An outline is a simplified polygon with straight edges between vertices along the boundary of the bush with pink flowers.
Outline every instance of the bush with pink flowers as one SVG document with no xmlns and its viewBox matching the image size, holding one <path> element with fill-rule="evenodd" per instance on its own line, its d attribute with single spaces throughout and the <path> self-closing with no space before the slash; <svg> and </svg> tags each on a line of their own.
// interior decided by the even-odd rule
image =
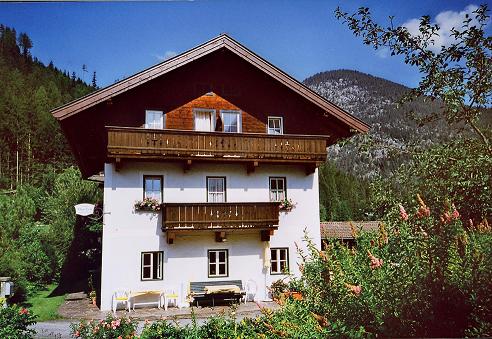
<svg viewBox="0 0 492 339">
<path fill-rule="evenodd" d="M 71 324 L 71 332 L 74 338 L 89 339 L 104 339 L 108 338 L 117 339 L 129 339 L 135 337 L 137 326 L 137 321 L 130 318 L 117 318 L 110 314 L 103 320 L 93 320 L 89 321 L 83 320 L 80 322 Z"/>
<path fill-rule="evenodd" d="M 492 234 L 488 221 L 484 220 L 476 225 L 462 222 L 459 212 L 450 201 L 438 210 L 430 209 L 418 195 L 414 205 L 397 205 L 380 226 L 379 232 L 363 233 L 355 229 L 356 245 L 352 249 L 335 240 L 328 243 L 326 251 L 321 252 L 307 239 L 311 253 L 300 253 L 305 262 L 300 266 L 303 272 L 301 281 L 303 301 L 298 304 L 305 307 L 328 326 L 335 323 L 348 331 L 363 328 L 366 334 L 385 337 L 443 337 L 492 336 L 492 255 Z"/>
<path fill-rule="evenodd" d="M 20 338 L 24 339 L 33 338 L 36 332 L 28 327 L 36 323 L 36 316 L 34 315 L 26 308 L 14 305 L 4 308 L 0 308 L 0 338 L 11 338 L 13 339 Z"/>
</svg>

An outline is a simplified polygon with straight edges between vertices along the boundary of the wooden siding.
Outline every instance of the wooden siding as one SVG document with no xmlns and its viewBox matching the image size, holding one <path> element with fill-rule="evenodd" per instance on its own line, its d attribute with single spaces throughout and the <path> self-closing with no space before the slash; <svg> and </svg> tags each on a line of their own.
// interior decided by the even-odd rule
<svg viewBox="0 0 492 339">
<path fill-rule="evenodd" d="M 279 202 L 257 202 L 255 203 L 164 203 L 162 206 L 163 215 L 162 220 L 162 228 L 164 231 L 173 230 L 216 230 L 218 231 L 226 229 L 277 229 L 279 222 Z"/>
<path fill-rule="evenodd" d="M 216 113 L 215 121 L 220 115 L 220 110 L 235 110 L 241 112 L 242 124 L 242 132 L 249 133 L 266 133 L 266 122 L 263 122 L 257 118 L 213 92 L 211 95 L 204 95 L 197 98 L 169 112 L 165 112 L 166 120 L 166 129 L 194 130 L 194 118 L 193 109 L 214 109 Z"/>
<path fill-rule="evenodd" d="M 326 147 L 326 138 L 319 136 L 285 135 L 251 134 L 212 132 L 203 132 L 178 130 L 154 130 L 139 128 L 107 127 L 108 131 L 107 157 L 111 159 L 133 158 L 167 160 L 178 159 L 210 160 L 246 161 L 318 164 L 325 161 L 327 156 Z"/>
</svg>

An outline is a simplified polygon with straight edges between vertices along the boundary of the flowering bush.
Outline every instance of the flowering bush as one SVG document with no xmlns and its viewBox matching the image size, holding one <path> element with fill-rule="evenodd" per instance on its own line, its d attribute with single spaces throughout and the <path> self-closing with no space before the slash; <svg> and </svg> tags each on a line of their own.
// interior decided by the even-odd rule
<svg viewBox="0 0 492 339">
<path fill-rule="evenodd" d="M 285 199 L 281 201 L 280 202 L 280 209 L 281 211 L 285 211 L 289 212 L 290 211 L 294 208 L 296 204 L 290 199 Z"/>
<path fill-rule="evenodd" d="M 416 204 L 407 208 L 400 206 L 392 211 L 377 232 L 356 234 L 356 247 L 351 249 L 336 241 L 328 242 L 326 252 L 321 252 L 307 239 L 310 250 L 309 255 L 301 254 L 306 259 L 302 266 L 303 300 L 299 304 L 330 325 L 337 321 L 342 328 L 356 330 L 361 328 L 371 336 L 393 337 L 412 336 L 422 337 L 491 336 L 492 332 L 492 235 L 486 219 L 476 227 L 472 223 L 465 227 L 460 219 L 460 214 L 453 204 L 447 202 L 441 210 L 432 211 L 418 195 Z"/>
<path fill-rule="evenodd" d="M 159 211 L 161 210 L 161 206 L 160 202 L 156 199 L 152 198 L 144 198 L 144 200 L 135 202 L 134 207 L 136 211 Z"/>
<path fill-rule="evenodd" d="M 72 334 L 75 338 L 90 339 L 104 339 L 108 338 L 117 339 L 127 339 L 134 338 L 136 333 L 137 323 L 135 320 L 126 318 L 115 318 L 110 314 L 103 320 L 93 320 L 89 321 L 83 320 L 79 323 L 74 323 L 70 325 Z"/>
<path fill-rule="evenodd" d="M 36 332 L 32 329 L 27 328 L 37 322 L 35 320 L 36 316 L 31 314 L 27 308 L 19 307 L 14 305 L 6 308 L 0 308 L 0 338 L 33 338 Z"/>
</svg>

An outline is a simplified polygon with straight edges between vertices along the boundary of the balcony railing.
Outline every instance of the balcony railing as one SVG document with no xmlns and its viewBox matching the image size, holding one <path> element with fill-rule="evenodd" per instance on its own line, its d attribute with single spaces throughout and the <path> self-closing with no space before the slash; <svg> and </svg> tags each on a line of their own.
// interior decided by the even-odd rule
<svg viewBox="0 0 492 339">
<path fill-rule="evenodd" d="M 162 206 L 162 228 L 164 231 L 173 230 L 212 230 L 217 231 L 229 229 L 277 229 L 279 222 L 279 202 L 257 202 L 255 203 L 164 203 Z"/>
<path fill-rule="evenodd" d="M 326 160 L 327 137 L 321 136 L 289 135 L 278 135 L 239 133 L 207 132 L 201 132 L 185 130 L 153 130 L 141 128 L 113 127 L 107 127 L 108 137 L 107 154 L 109 158 L 118 159 L 124 158 L 210 160 L 243 161 L 276 162 L 307 163 L 318 164 Z"/>
</svg>

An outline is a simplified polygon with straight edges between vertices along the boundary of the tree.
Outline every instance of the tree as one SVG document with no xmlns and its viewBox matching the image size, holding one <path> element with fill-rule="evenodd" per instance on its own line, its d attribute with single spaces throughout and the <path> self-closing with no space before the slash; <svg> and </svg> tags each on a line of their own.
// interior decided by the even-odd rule
<svg viewBox="0 0 492 339">
<path fill-rule="evenodd" d="M 92 86 L 95 90 L 97 88 L 96 75 L 96 71 L 93 72 L 92 82 Z"/>
<path fill-rule="evenodd" d="M 451 30 L 451 37 L 455 40 L 448 46 L 440 46 L 440 50 L 434 53 L 435 39 L 439 33 L 439 26 L 431 23 L 430 16 L 423 16 L 420 20 L 418 35 L 412 35 L 407 28 L 402 26 L 394 27 L 392 16 L 389 27 L 384 27 L 373 20 L 368 8 L 362 7 L 355 13 L 350 15 L 337 7 L 335 14 L 338 19 L 343 19 L 355 36 L 360 36 L 365 44 L 372 45 L 375 49 L 388 48 L 392 55 L 403 55 L 405 63 L 417 67 L 423 78 L 417 87 L 413 89 L 402 100 L 407 102 L 417 97 L 422 97 L 433 101 L 437 99 L 442 102 L 442 110 L 428 114 L 415 116 L 421 124 L 443 118 L 450 124 L 457 124 L 464 123 L 472 129 L 484 144 L 489 154 L 492 154 L 491 136 L 480 125 L 480 118 L 486 108 L 492 104 L 492 38 L 486 35 L 484 29 L 489 20 L 487 5 L 482 5 L 473 12 L 473 18 L 467 15 L 463 21 L 462 27 L 456 27 Z"/>
<path fill-rule="evenodd" d="M 29 51 L 33 46 L 32 42 L 28 35 L 25 33 L 20 33 L 18 39 L 19 46 L 21 47 L 23 56 L 27 58 L 28 54 L 29 56 Z"/>
</svg>

